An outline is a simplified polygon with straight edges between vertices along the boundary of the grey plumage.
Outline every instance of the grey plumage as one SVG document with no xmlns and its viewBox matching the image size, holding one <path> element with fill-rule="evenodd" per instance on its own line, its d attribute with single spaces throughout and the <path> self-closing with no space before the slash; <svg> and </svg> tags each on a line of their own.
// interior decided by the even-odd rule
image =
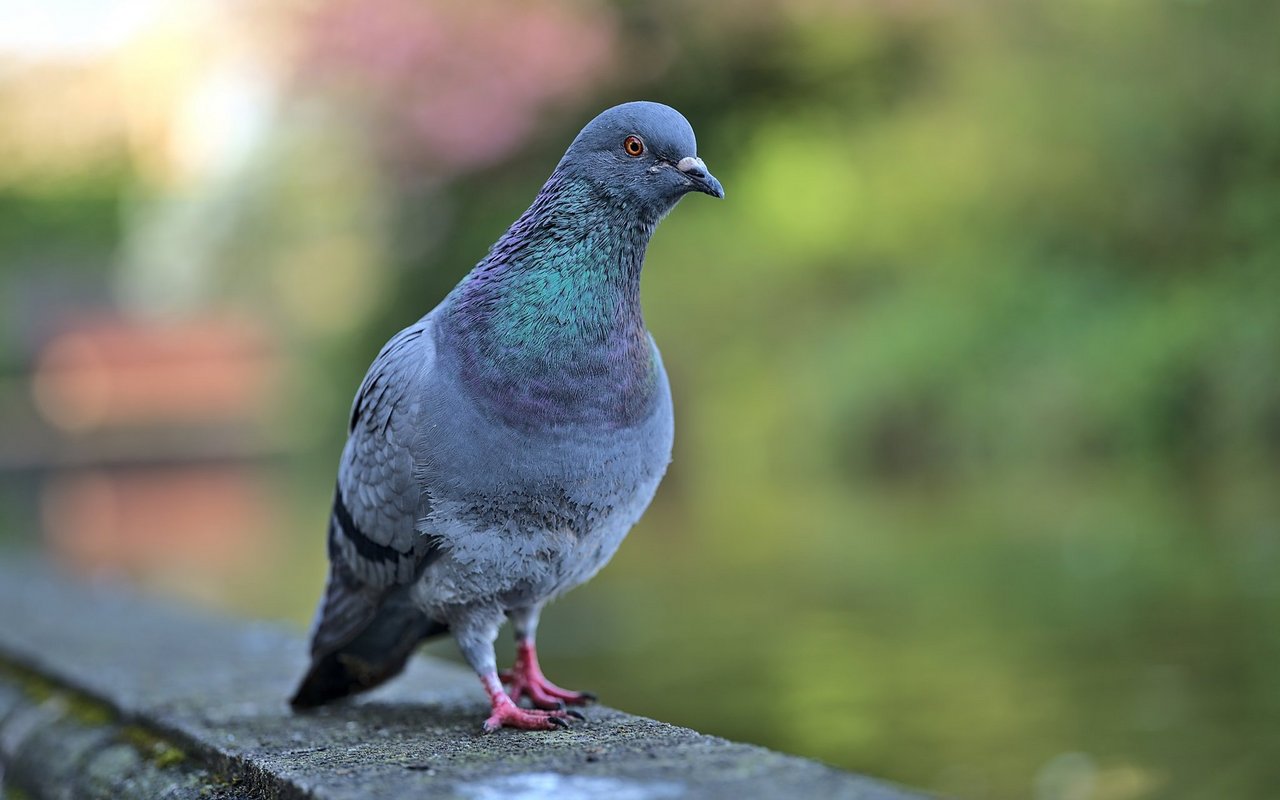
<svg viewBox="0 0 1280 800">
<path fill-rule="evenodd" d="M 378 684 L 400 671 L 418 641 L 449 630 L 489 690 L 496 712 L 485 726 L 548 727 L 561 723 L 562 712 L 516 712 L 496 685 L 493 643 L 504 616 L 511 618 L 532 663 L 517 664 L 535 685 L 528 696 L 545 706 L 549 691 L 571 701 L 582 699 L 541 679 L 532 647 L 540 609 L 549 600 L 588 579 L 604 566 L 649 503 L 670 459 L 673 430 L 670 391 L 658 352 L 640 317 L 638 283 L 645 246 L 659 219 L 688 191 L 724 194 L 696 156 L 692 130 L 677 112 L 659 104 L 631 103 L 607 111 L 583 129 L 532 206 L 437 308 L 390 340 L 377 356 L 354 399 L 329 525 L 330 576 L 313 631 L 312 667 L 292 701 L 296 708 L 313 706 Z M 640 156 L 629 139 L 642 139 Z"/>
</svg>

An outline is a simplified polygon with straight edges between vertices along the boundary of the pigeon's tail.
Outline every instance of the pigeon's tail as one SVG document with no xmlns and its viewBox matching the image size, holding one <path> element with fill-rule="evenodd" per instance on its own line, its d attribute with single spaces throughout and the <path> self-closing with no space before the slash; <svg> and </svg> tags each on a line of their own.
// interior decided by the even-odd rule
<svg viewBox="0 0 1280 800">
<path fill-rule="evenodd" d="M 425 639 L 447 632 L 448 626 L 425 617 L 409 600 L 407 587 L 400 587 L 381 597 L 374 597 L 345 585 L 339 570 L 335 569 L 331 574 L 313 644 L 311 666 L 289 703 L 296 710 L 308 709 L 373 688 L 400 673 L 416 646 Z"/>
<path fill-rule="evenodd" d="M 383 614 L 355 640 L 340 649 L 315 656 L 307 673 L 290 701 L 292 707 L 297 710 L 311 708 L 373 688 L 400 673 L 416 646 L 426 638 L 446 632 L 448 626 L 428 619 L 415 611 L 411 615 Z"/>
</svg>

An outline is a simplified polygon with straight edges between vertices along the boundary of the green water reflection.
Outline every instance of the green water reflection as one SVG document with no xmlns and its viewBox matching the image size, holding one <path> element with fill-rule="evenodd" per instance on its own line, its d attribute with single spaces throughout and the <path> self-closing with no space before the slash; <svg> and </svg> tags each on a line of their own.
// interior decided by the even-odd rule
<svg viewBox="0 0 1280 800">
<path fill-rule="evenodd" d="M 965 797 L 1265 797 L 1268 786 L 1280 786 L 1280 625 L 1280 598 L 1275 571 L 1280 498 L 1270 477 L 1236 475 L 1190 485 L 1158 470 L 1111 468 L 1054 476 L 992 475 L 964 484 L 882 491 L 854 486 L 828 510 L 804 507 L 815 498 L 791 497 L 800 511 L 789 521 L 761 519 L 748 509 L 724 506 L 704 525 L 675 530 L 661 514 L 645 520 L 604 575 L 549 611 L 543 636 L 547 667 L 568 684 L 589 686 L 623 708 Z"/>
</svg>

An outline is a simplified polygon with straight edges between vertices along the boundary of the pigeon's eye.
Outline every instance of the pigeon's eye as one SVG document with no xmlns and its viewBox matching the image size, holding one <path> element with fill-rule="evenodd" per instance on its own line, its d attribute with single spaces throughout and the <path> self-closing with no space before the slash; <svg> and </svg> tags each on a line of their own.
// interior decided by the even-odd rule
<svg viewBox="0 0 1280 800">
<path fill-rule="evenodd" d="M 633 157 L 637 157 L 643 154 L 645 148 L 641 139 L 636 136 L 633 135 L 626 137 L 623 143 L 623 147 L 626 153 Z"/>
</svg>

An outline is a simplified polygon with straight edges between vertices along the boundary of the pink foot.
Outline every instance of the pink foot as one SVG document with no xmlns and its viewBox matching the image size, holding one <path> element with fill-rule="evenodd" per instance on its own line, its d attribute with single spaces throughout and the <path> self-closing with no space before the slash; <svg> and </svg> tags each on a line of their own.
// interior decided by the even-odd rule
<svg viewBox="0 0 1280 800">
<path fill-rule="evenodd" d="M 492 703 L 492 713 L 484 723 L 483 728 L 486 733 L 492 733 L 504 727 L 526 730 L 551 730 L 568 727 L 567 719 L 571 717 L 582 719 L 582 715 L 575 711 L 530 709 L 521 708 L 503 691 L 496 675 L 491 673 L 481 678 Z"/>
<path fill-rule="evenodd" d="M 532 704 L 539 709 L 562 709 L 566 704 L 584 705 L 597 699 L 591 693 L 566 690 L 550 682 L 540 670 L 535 647 L 531 642 L 525 641 L 518 644 L 515 664 L 512 670 L 500 673 L 501 682 L 509 685 L 508 693 L 511 699 L 518 702 L 521 697 L 528 697 Z"/>
</svg>

